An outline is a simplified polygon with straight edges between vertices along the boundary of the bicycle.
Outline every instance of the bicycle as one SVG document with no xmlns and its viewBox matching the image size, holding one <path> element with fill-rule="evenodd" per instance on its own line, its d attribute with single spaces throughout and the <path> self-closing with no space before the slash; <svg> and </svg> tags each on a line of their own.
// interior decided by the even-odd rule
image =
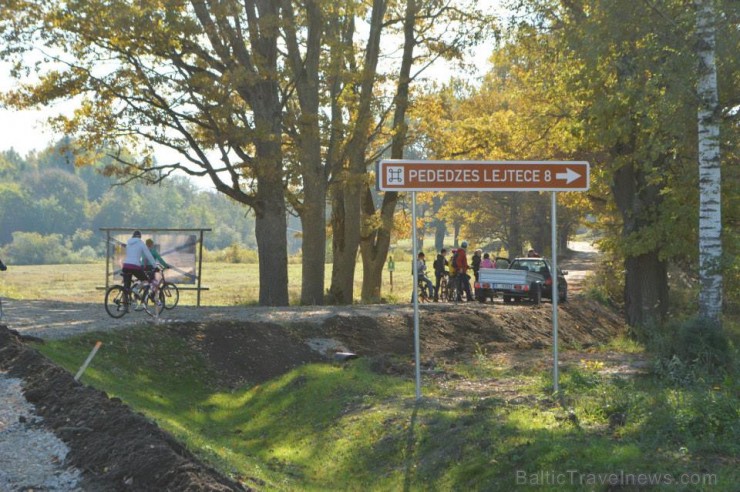
<svg viewBox="0 0 740 492">
<path fill-rule="evenodd" d="M 417 285 L 417 289 L 418 289 L 417 293 L 419 302 L 429 302 L 431 299 L 428 289 L 429 281 L 426 277 L 418 278 Z M 432 289 L 433 292 L 433 286 Z"/>
<path fill-rule="evenodd" d="M 449 300 L 448 291 L 448 275 L 449 277 L 448 271 L 441 275 L 438 293 L 438 301 L 445 302 Z"/>
<path fill-rule="evenodd" d="M 161 280 L 161 286 L 160 291 L 164 298 L 164 309 L 170 310 L 177 306 L 179 301 L 179 290 L 176 284 L 170 282 L 166 282 L 164 274 L 164 269 L 160 273 L 162 277 Z"/>
<path fill-rule="evenodd" d="M 126 292 L 125 288 L 121 285 L 113 285 L 106 291 L 104 304 L 107 312 L 112 318 L 121 318 L 132 309 L 136 311 L 144 310 L 149 315 L 155 317 L 159 315 L 164 308 L 165 302 L 165 296 L 162 289 L 158 290 L 157 295 L 159 302 L 155 302 L 154 298 L 150 293 L 150 283 L 137 280 L 132 285 L 130 292 Z"/>
<path fill-rule="evenodd" d="M 460 282 L 460 278 L 458 274 L 450 276 L 446 287 L 446 300 L 449 302 L 453 302 L 457 303 L 459 300 L 461 295 Z"/>
</svg>

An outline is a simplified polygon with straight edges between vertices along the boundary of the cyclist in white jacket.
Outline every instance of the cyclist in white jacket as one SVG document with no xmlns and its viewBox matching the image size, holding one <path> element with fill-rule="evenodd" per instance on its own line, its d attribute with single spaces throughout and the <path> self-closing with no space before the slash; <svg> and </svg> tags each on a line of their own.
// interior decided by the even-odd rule
<svg viewBox="0 0 740 492">
<path fill-rule="evenodd" d="M 152 266 L 157 264 L 153 256 L 144 242 L 141 238 L 141 232 L 137 230 L 127 242 L 126 247 L 126 256 L 123 264 L 122 273 L 125 292 L 130 292 L 132 277 L 133 276 L 142 281 L 149 281 L 148 277 L 142 265 L 142 257 L 146 259 Z"/>
</svg>

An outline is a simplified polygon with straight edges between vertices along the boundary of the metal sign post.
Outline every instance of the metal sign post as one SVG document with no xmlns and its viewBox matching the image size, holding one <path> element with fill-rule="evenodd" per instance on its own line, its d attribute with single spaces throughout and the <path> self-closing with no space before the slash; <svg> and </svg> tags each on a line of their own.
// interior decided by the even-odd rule
<svg viewBox="0 0 740 492">
<path fill-rule="evenodd" d="M 377 190 L 382 191 L 412 191 L 413 291 L 415 364 L 416 368 L 416 399 L 421 399 L 418 296 L 416 209 L 416 191 L 457 191 L 552 191 L 551 217 L 552 255 L 553 357 L 553 392 L 559 392 L 558 376 L 558 289 L 556 191 L 588 191 L 591 165 L 584 161 L 458 161 L 389 159 L 378 162 L 376 170 Z"/>
<path fill-rule="evenodd" d="M 418 298 L 418 290 L 417 286 L 418 280 L 418 273 L 417 252 L 418 248 L 416 218 L 416 192 L 412 192 L 412 244 L 413 242 L 412 253 L 413 257 L 412 264 L 412 273 L 413 277 L 412 286 L 413 309 L 414 313 L 413 319 L 414 327 L 414 342 L 415 364 L 415 391 L 417 400 L 421 399 L 420 351 L 419 321 Z"/>
<path fill-rule="evenodd" d="M 551 231 L 552 269 L 551 276 L 552 280 L 551 293 L 552 308 L 553 312 L 552 316 L 553 348 L 553 392 L 558 394 L 559 388 L 558 347 L 558 304 L 559 300 L 558 283 L 557 248 L 557 221 L 556 198 L 556 192 L 552 192 L 551 209 Z"/>
</svg>

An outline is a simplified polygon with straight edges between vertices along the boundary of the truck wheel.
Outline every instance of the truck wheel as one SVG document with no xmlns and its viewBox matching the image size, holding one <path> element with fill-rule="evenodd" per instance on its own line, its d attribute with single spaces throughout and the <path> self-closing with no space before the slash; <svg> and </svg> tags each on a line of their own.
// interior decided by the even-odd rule
<svg viewBox="0 0 740 492">
<path fill-rule="evenodd" d="M 567 289 L 563 291 L 562 294 L 559 298 L 559 302 L 564 303 L 568 302 L 567 301 Z"/>
<path fill-rule="evenodd" d="M 503 298 L 503 302 L 506 303 L 510 303 L 512 302 L 512 298 L 513 297 L 504 295 Z"/>
<path fill-rule="evenodd" d="M 530 296 L 530 298 L 535 305 L 539 305 L 541 302 L 542 294 L 541 285 L 539 284 L 534 284 L 531 291 Z"/>
</svg>

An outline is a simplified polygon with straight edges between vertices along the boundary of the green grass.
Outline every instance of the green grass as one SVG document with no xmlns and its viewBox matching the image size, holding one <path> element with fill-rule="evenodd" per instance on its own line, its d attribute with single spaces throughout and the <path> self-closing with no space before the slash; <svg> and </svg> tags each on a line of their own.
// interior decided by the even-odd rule
<svg viewBox="0 0 740 492">
<path fill-rule="evenodd" d="M 69 340 L 47 342 L 38 349 L 74 373 L 96 341 L 105 343 L 82 380 L 119 398 L 158 422 L 197 454 L 225 472 L 252 485 L 248 476 L 264 482 L 259 488 L 267 490 L 607 490 L 608 474 L 668 474 L 678 480 L 685 473 L 711 474 L 688 477 L 706 481 L 716 476 L 717 486 L 671 485 L 657 490 L 738 490 L 737 457 L 740 453 L 739 385 L 735 377 L 677 387 L 653 376 L 611 377 L 602 372 L 602 362 L 582 361 L 563 368 L 558 400 L 549 395 L 550 373 L 538 367 L 521 374 L 482 349 L 439 370 L 457 378 L 424 377 L 422 401 L 415 402 L 413 380 L 374 373 L 371 359 L 359 359 L 345 365 L 315 364 L 304 366 L 263 384 L 245 386 L 230 390 L 219 388 L 204 361 L 172 330 L 143 328 L 124 332 L 92 334 Z M 625 414 L 623 425 L 610 426 L 610 415 Z M 461 383 L 481 384 L 482 392 L 467 391 Z"/>
<path fill-rule="evenodd" d="M 41 299 L 71 302 L 102 302 L 104 293 L 100 288 L 105 286 L 105 262 L 98 262 L 84 265 L 13 265 L 0 276 L 0 296 L 16 299 L 33 300 Z M 257 305 L 259 298 L 259 271 L 258 264 L 203 262 L 202 286 L 210 288 L 201 294 L 201 306 L 213 306 Z M 411 264 L 407 261 L 398 261 L 393 276 L 393 286 L 389 271 L 383 271 L 382 296 L 390 303 L 407 303 L 411 295 Z M 288 268 L 288 294 L 291 304 L 299 304 L 301 289 L 301 264 L 289 263 Z M 362 265 L 358 263 L 355 275 L 354 292 L 356 302 L 359 302 L 362 285 Z M 197 300 L 195 290 L 181 290 L 180 301 L 184 305 L 195 305 Z M 326 290 L 331 284 L 331 264 L 326 264 Z"/>
<path fill-rule="evenodd" d="M 13 265 L 0 276 L 0 296 L 17 299 L 32 300 L 40 299 L 73 302 L 102 302 L 104 293 L 100 288 L 105 286 L 106 271 L 104 261 L 85 265 Z M 259 297 L 259 273 L 257 264 L 204 262 L 202 270 L 202 286 L 210 289 L 202 292 L 201 305 L 210 306 L 257 305 Z M 397 261 L 391 286 L 391 276 L 387 270 L 383 272 L 382 295 L 388 302 L 408 303 L 411 293 L 411 265 L 409 261 Z M 301 280 L 301 264 L 290 263 L 288 267 L 289 281 L 289 299 L 291 304 L 298 304 L 300 300 Z M 359 303 L 363 277 L 362 266 L 358 263 L 354 284 L 354 296 Z M 181 304 L 186 305 L 195 305 L 197 301 L 195 290 L 181 290 Z M 330 287 L 332 264 L 326 264 L 325 289 Z"/>
</svg>

